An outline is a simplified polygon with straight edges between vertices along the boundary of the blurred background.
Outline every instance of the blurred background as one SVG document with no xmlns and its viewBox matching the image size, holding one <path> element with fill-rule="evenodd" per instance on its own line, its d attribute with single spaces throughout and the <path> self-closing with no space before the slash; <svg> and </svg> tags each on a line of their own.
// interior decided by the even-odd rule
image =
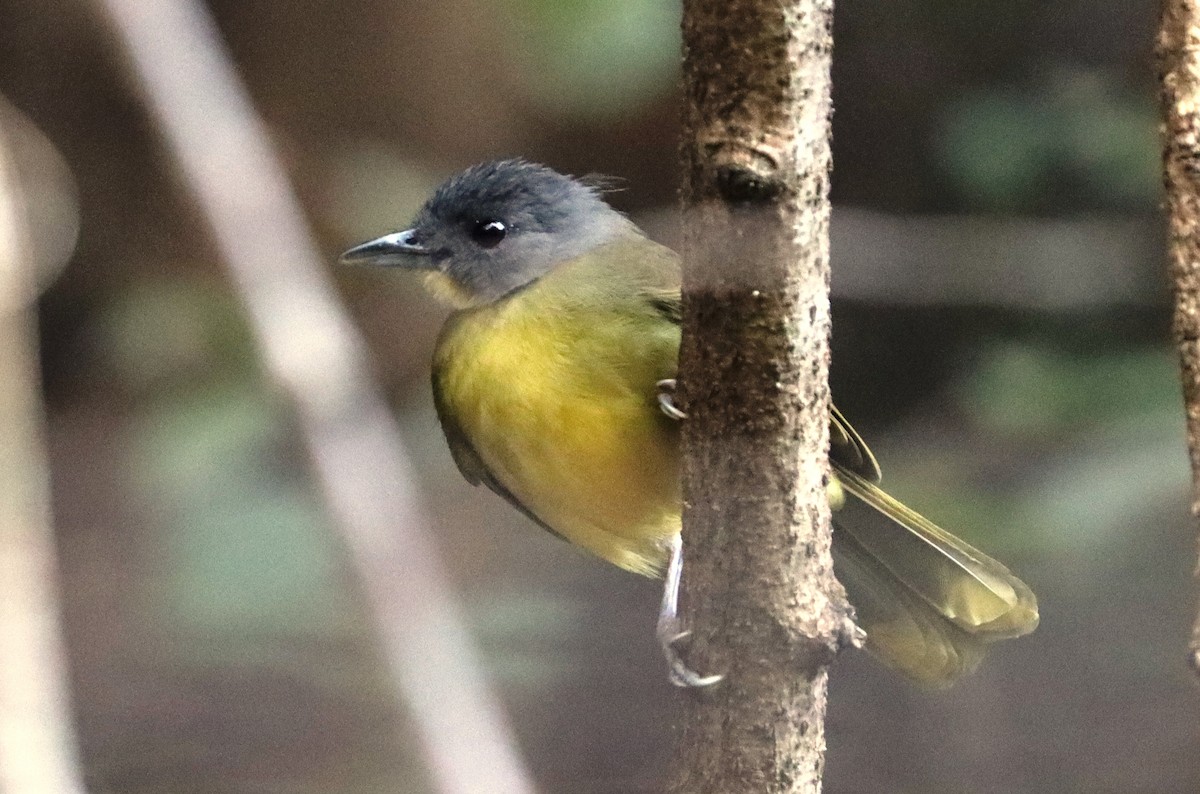
<svg viewBox="0 0 1200 794">
<path fill-rule="evenodd" d="M 834 72 L 834 398 L 874 446 L 891 491 L 1005 562 L 1039 593 L 1043 624 L 1033 636 L 996 647 L 977 674 L 948 691 L 922 691 L 857 652 L 839 659 L 831 677 L 828 792 L 1193 792 L 1200 789 L 1200 718 L 1184 648 L 1197 602 L 1190 574 L 1195 562 L 1180 392 L 1168 327 L 1152 43 L 1157 4 L 1148 0 L 837 0 Z M 431 792 L 408 714 L 388 685 L 364 600 L 312 477 L 288 407 L 265 375 L 241 305 L 102 17 L 79 0 L 0 0 L 0 93 L 33 224 L 34 252 L 44 271 L 38 328 L 65 627 L 82 762 L 93 792 Z M 583 794 L 658 790 L 669 758 L 674 698 L 653 635 L 659 585 L 615 570 L 554 539 L 455 471 L 432 412 L 427 363 L 443 313 L 401 274 L 336 269 L 336 255 L 351 244 L 404 226 L 432 186 L 449 173 L 488 157 L 523 155 L 571 173 L 621 176 L 613 202 L 665 243 L 676 239 L 679 7 L 663 0 L 342 0 L 210 0 L 208 6 L 280 152 L 344 299 L 370 344 L 373 368 L 399 417 L 441 553 L 540 791 Z"/>
</svg>

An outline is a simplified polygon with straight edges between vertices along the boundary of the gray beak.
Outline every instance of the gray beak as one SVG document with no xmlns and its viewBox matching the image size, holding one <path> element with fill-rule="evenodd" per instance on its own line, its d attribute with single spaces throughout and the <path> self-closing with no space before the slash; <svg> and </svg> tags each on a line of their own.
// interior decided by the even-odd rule
<svg viewBox="0 0 1200 794">
<path fill-rule="evenodd" d="M 414 230 L 410 229 L 381 237 L 356 246 L 343 253 L 338 260 L 342 264 L 366 265 L 390 267 L 403 267 L 415 269 L 429 269 L 435 267 L 429 257 L 430 249 L 412 240 Z"/>
</svg>

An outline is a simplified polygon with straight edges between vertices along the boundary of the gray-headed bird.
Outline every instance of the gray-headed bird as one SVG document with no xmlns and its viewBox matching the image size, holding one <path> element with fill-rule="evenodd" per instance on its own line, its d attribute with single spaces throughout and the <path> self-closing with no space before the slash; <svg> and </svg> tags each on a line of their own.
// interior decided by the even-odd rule
<svg viewBox="0 0 1200 794">
<path fill-rule="evenodd" d="M 350 249 L 342 260 L 421 271 L 431 292 L 454 308 L 435 347 L 432 378 L 437 413 L 456 464 L 469 483 L 486 485 L 547 530 L 622 568 L 644 575 L 669 574 L 658 628 L 675 683 L 697 685 L 717 680 L 696 675 L 680 662 L 672 644 L 679 634 L 674 614 L 681 554 L 680 413 L 670 401 L 680 339 L 680 263 L 676 253 L 648 239 L 632 222 L 609 206 L 595 186 L 520 159 L 477 164 L 443 183 L 420 210 L 412 227 Z M 830 415 L 835 570 L 867 635 L 866 647 L 884 662 L 921 681 L 943 685 L 975 667 L 989 643 L 1026 634 L 1038 625 L 1037 601 L 1028 587 L 1000 564 L 886 494 L 878 486 L 881 471 L 869 448 L 836 408 Z"/>
</svg>

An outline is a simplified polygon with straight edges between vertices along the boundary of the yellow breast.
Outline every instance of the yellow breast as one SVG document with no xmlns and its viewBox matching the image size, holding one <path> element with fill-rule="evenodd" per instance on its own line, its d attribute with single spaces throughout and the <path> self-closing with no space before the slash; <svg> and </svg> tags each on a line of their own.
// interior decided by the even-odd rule
<svg viewBox="0 0 1200 794">
<path fill-rule="evenodd" d="M 674 326 L 614 310 L 548 299 L 534 288 L 503 302 L 459 315 L 446 330 L 435 355 L 435 374 L 444 410 L 452 416 L 490 473 L 539 519 L 567 539 L 624 568 L 645 574 L 655 573 L 664 558 L 663 541 L 679 531 L 680 494 L 677 429 L 657 408 L 655 382 L 673 374 L 678 337 Z"/>
</svg>

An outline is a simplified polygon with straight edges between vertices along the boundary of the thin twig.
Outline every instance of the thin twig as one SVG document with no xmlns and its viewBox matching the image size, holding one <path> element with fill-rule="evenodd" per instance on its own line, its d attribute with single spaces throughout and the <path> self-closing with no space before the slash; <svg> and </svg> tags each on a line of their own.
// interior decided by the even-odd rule
<svg viewBox="0 0 1200 794">
<path fill-rule="evenodd" d="M 1173 328 L 1181 363 L 1181 373 L 1187 421 L 1187 438 L 1193 475 L 1192 513 L 1200 517 L 1200 171 L 1196 168 L 1200 160 L 1200 3 L 1196 0 L 1163 0 L 1157 49 L 1159 62 L 1164 155 L 1164 178 L 1167 196 L 1170 273 L 1175 297 Z M 1198 616 L 1189 646 L 1192 666 L 1200 673 L 1200 620 Z"/>
<path fill-rule="evenodd" d="M 4 131 L 0 128 L 0 418 L 0 539 L 0 792 L 7 794 L 70 794 L 84 791 L 71 719 L 66 657 L 60 632 L 57 570 L 49 503 L 48 471 L 43 439 L 43 413 L 38 386 L 35 327 L 29 306 L 32 280 L 23 205 Z"/>
<path fill-rule="evenodd" d="M 437 791 L 466 794 L 533 791 L 498 701 L 481 674 L 477 653 L 426 529 L 393 418 L 366 373 L 364 346 L 337 300 L 295 196 L 207 11 L 197 0 L 98 0 L 97 4 L 113 28 L 136 81 L 194 199 L 204 215 L 251 320 L 267 369 L 292 401 L 320 483 L 352 555 L 375 613 L 395 684 L 412 712 Z"/>
</svg>

